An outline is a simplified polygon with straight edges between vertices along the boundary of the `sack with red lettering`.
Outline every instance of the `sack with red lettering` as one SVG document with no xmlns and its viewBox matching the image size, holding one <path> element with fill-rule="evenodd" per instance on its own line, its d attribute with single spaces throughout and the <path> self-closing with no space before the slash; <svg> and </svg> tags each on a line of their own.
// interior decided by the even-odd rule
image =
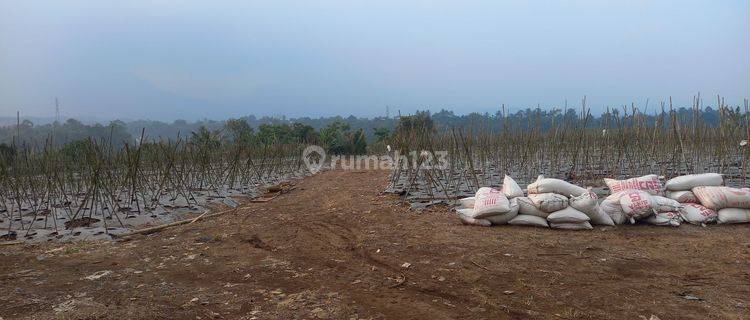
<svg viewBox="0 0 750 320">
<path fill-rule="evenodd" d="M 471 218 L 483 218 L 494 215 L 506 213 L 511 211 L 510 203 L 507 197 L 500 191 L 492 188 L 482 187 L 476 192 L 474 204 L 474 209 Z"/>
<path fill-rule="evenodd" d="M 500 214 L 485 217 L 484 219 L 488 220 L 494 225 L 501 225 L 506 224 L 517 216 L 519 211 L 519 206 L 516 198 L 509 200 L 510 211 Z"/>
<path fill-rule="evenodd" d="M 603 180 L 613 194 L 619 192 L 626 190 L 640 190 L 645 191 L 652 195 L 658 195 L 662 194 L 662 185 L 658 177 L 658 176 L 652 174 L 640 177 L 633 178 L 625 180 L 618 180 L 606 178 Z"/>
<path fill-rule="evenodd" d="M 666 197 L 677 201 L 680 203 L 698 203 L 698 199 L 697 198 L 693 193 L 692 191 L 666 191 Z"/>
<path fill-rule="evenodd" d="M 695 203 L 686 203 L 680 211 L 682 218 L 689 223 L 698 225 L 707 223 L 711 223 L 716 221 L 718 216 L 717 212 L 713 210 L 699 204 Z"/>
<path fill-rule="evenodd" d="M 723 183 L 723 178 L 721 174 L 715 173 L 706 173 L 702 174 L 694 174 L 679 176 L 669 180 L 665 184 L 666 189 L 672 191 L 683 191 L 690 190 L 695 187 L 702 186 L 721 186 Z"/>
<path fill-rule="evenodd" d="M 710 209 L 717 210 L 725 208 L 750 208 L 750 190 L 727 187 L 711 186 L 703 186 L 693 188 L 693 192 L 702 205 Z"/>
<path fill-rule="evenodd" d="M 624 213 L 625 213 L 626 217 L 631 219 L 631 223 L 633 223 L 635 219 L 639 219 L 647 217 L 655 212 L 658 207 L 658 203 L 652 198 L 650 194 L 645 191 L 639 190 L 627 190 L 622 193 L 619 201 Z"/>
</svg>

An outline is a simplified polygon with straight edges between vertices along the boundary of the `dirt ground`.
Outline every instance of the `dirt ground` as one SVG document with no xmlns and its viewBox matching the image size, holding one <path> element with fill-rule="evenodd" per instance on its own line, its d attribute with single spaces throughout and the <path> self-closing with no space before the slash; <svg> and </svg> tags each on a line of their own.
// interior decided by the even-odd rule
<svg viewBox="0 0 750 320">
<path fill-rule="evenodd" d="M 678 228 L 647 226 L 596 227 L 594 231 L 567 231 L 518 227 L 463 227 L 449 207 L 436 207 L 417 214 L 398 202 L 398 196 L 380 194 L 387 184 L 386 171 L 328 171 L 299 182 L 295 190 L 266 203 L 247 203 L 235 212 L 122 242 L 110 242 L 0 246 L 0 319 L 422 319 L 750 319 L 750 225 L 695 227 L 686 224 Z"/>
</svg>

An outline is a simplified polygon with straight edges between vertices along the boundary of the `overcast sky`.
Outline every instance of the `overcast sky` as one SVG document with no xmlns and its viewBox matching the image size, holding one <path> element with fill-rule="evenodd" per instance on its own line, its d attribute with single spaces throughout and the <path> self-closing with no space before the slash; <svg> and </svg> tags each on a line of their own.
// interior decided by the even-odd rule
<svg viewBox="0 0 750 320">
<path fill-rule="evenodd" d="M 297 116 L 344 115 L 370 116 L 385 115 L 385 106 L 408 113 L 418 109 L 451 109 L 459 113 L 494 111 L 503 103 L 514 109 L 538 105 L 578 104 L 584 94 L 594 109 L 650 101 L 651 109 L 671 94 L 677 102 L 689 104 L 693 95 L 700 91 L 706 104 L 714 105 L 716 93 L 726 97 L 728 103 L 739 104 L 750 95 L 750 1 L 631 0 L 507 1 L 251 1 L 74 1 L 38 1 L 0 0 L 0 116 L 14 116 L 16 109 L 29 116 L 54 116 L 54 97 L 59 97 L 63 115 L 73 117 L 175 119 L 222 119 L 252 114 Z"/>
</svg>

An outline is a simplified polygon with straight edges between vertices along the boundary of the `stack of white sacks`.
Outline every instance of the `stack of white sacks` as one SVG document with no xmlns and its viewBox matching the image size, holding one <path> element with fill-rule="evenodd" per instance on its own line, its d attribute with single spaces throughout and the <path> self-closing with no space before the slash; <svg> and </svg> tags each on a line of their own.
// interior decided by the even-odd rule
<svg viewBox="0 0 750 320">
<path fill-rule="evenodd" d="M 484 187 L 479 189 L 474 197 L 460 199 L 461 205 L 457 210 L 462 221 L 467 224 L 487 226 L 504 224 L 545 227 L 574 230 L 592 229 L 592 225 L 612 225 L 640 221 L 655 225 L 678 226 L 683 222 L 700 225 L 711 223 L 750 223 L 750 188 L 734 188 L 723 186 L 723 177 L 716 173 L 682 175 L 669 180 L 663 185 L 657 175 L 649 175 L 624 180 L 604 179 L 612 194 L 599 203 L 595 193 L 562 180 L 540 177 L 527 187 L 528 196 L 524 196 L 524 192 L 512 178 L 506 175 L 501 190 Z"/>
<path fill-rule="evenodd" d="M 547 227 L 574 230 L 580 230 L 593 229 L 591 224 L 614 225 L 612 219 L 599 207 L 596 195 L 588 190 L 558 179 L 551 179 L 540 176 L 538 180 L 527 187 L 528 196 L 524 197 L 523 191 L 512 178 L 506 175 L 500 191 L 489 188 L 480 188 L 474 197 L 461 199 L 461 205 L 458 210 L 459 216 L 464 223 L 468 224 L 488 226 L 502 224 Z"/>
<path fill-rule="evenodd" d="M 523 191 L 513 179 L 506 175 L 501 190 L 485 187 L 480 188 L 476 193 L 474 197 L 460 199 L 460 205 L 457 211 L 462 222 L 466 224 L 485 226 L 506 224 L 517 216 L 519 212 L 519 206 L 516 198 L 523 195 Z"/>
<path fill-rule="evenodd" d="M 552 228 L 575 230 L 581 230 L 592 229 L 592 224 L 601 225 L 614 225 L 613 220 L 601 210 L 596 194 L 589 190 L 558 179 L 540 177 L 527 187 L 528 196 L 524 198 L 518 198 L 519 208 L 519 213 L 528 216 L 535 216 L 546 220 Z"/>
<path fill-rule="evenodd" d="M 703 190 L 704 187 L 717 187 L 723 185 L 723 179 L 721 175 L 716 173 L 706 173 L 704 174 L 694 174 L 676 177 L 667 181 L 665 185 L 667 197 L 677 201 L 685 206 L 681 210 L 681 218 L 685 221 L 692 224 L 701 225 L 716 222 L 718 217 L 716 210 L 708 208 L 701 203 L 696 196 L 692 189 Z"/>
<path fill-rule="evenodd" d="M 604 179 L 612 194 L 602 201 L 601 207 L 613 220 L 617 224 L 622 224 L 627 221 L 634 223 L 640 220 L 654 225 L 679 226 L 682 220 L 681 211 L 684 206 L 676 200 L 664 197 L 663 188 L 658 176 L 654 175 L 647 175 L 626 180 Z"/>
<path fill-rule="evenodd" d="M 612 194 L 601 203 L 602 208 L 618 225 L 627 221 L 633 223 L 637 220 L 642 220 L 650 224 L 659 225 L 679 226 L 681 222 L 702 225 L 714 222 L 725 223 L 741 223 L 750 222 L 750 189 L 741 189 L 722 186 L 723 182 L 722 175 L 715 173 L 704 173 L 687 175 L 676 177 L 667 181 L 663 188 L 659 179 L 656 175 L 650 175 L 624 180 L 604 179 Z"/>
<path fill-rule="evenodd" d="M 672 188 L 686 188 L 690 187 L 693 194 L 698 203 L 707 210 L 712 212 L 718 223 L 746 223 L 750 222 L 750 189 L 746 188 L 734 188 L 722 186 L 722 177 L 718 174 L 703 174 L 701 175 L 690 175 L 676 178 L 669 181 L 680 179 Z"/>
</svg>

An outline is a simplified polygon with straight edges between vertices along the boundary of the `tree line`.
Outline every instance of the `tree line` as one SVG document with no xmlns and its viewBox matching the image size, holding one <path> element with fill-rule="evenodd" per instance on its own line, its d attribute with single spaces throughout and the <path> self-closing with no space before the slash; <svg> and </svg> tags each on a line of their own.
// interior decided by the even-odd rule
<svg viewBox="0 0 750 320">
<path fill-rule="evenodd" d="M 649 114 L 634 107 L 607 110 L 600 115 L 591 115 L 587 109 L 553 109 L 529 108 L 512 112 L 500 110 L 495 113 L 470 113 L 463 116 L 444 109 L 436 113 L 422 110 L 411 116 L 362 118 L 352 116 L 346 117 L 294 118 L 260 117 L 250 116 L 222 121 L 208 120 L 189 122 L 182 120 L 169 122 L 143 120 L 127 122 L 116 120 L 106 124 L 86 124 L 74 119 L 42 125 L 36 125 L 27 119 L 19 124 L 0 127 L 0 148 L 6 152 L 14 148 L 29 148 L 47 145 L 60 146 L 91 139 L 106 141 L 114 147 L 137 143 L 144 139 L 151 140 L 207 139 L 214 141 L 235 141 L 240 140 L 257 144 L 284 143 L 316 143 L 326 145 L 333 153 L 359 153 L 365 151 L 368 143 L 383 143 L 397 130 L 415 119 L 428 119 L 430 130 L 438 130 L 458 127 L 465 128 L 480 128 L 487 132 L 500 132 L 505 129 L 522 130 L 532 129 L 544 130 L 567 121 L 579 121 L 585 117 L 588 128 L 617 126 L 624 121 L 638 121 L 647 125 L 659 124 L 669 126 L 673 118 L 685 122 L 700 118 L 703 123 L 716 126 L 723 117 L 748 115 L 748 108 L 691 108 L 663 109 Z"/>
</svg>

